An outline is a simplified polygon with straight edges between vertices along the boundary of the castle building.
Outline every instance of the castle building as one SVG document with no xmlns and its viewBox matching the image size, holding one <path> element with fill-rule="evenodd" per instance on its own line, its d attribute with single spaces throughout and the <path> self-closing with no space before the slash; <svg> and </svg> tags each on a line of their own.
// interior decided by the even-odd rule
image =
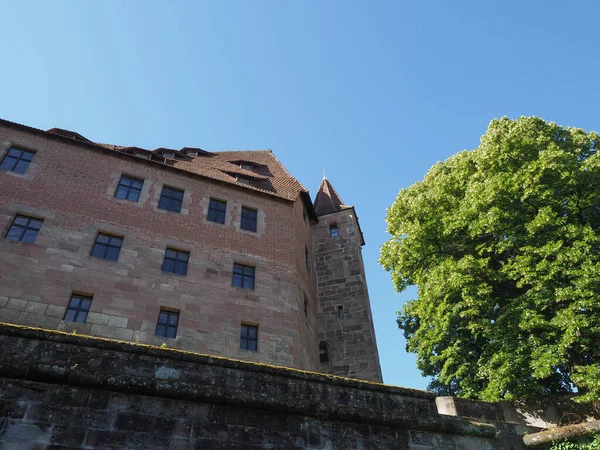
<svg viewBox="0 0 600 450">
<path fill-rule="evenodd" d="M 354 207 L 345 205 L 328 180 L 324 178 L 313 204 L 307 190 L 283 166 L 270 150 L 211 152 L 198 148 L 152 150 L 96 143 L 74 132 L 55 128 L 45 131 L 0 119 L 0 321 L 166 347 L 375 381 L 382 381 L 361 250 L 364 240 Z"/>
</svg>

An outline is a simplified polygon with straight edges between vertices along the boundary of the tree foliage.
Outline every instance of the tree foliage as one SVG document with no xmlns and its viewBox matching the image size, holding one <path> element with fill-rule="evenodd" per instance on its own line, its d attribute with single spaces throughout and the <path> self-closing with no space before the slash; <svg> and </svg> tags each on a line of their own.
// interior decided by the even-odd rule
<svg viewBox="0 0 600 450">
<path fill-rule="evenodd" d="M 534 117 L 515 120 L 504 118 L 492 121 L 478 148 L 472 151 L 463 151 L 432 167 L 423 180 L 401 191 L 387 214 L 388 230 L 392 237 L 381 249 L 380 263 L 389 271 L 398 292 L 413 284 L 418 287 L 418 298 L 405 303 L 398 316 L 398 323 L 407 339 L 407 350 L 417 354 L 417 364 L 423 375 L 433 377 L 432 388 L 470 398 L 493 400 L 535 397 L 572 392 L 575 385 L 591 399 L 600 397 L 600 176 L 599 134 L 574 128 L 564 128 Z"/>
</svg>

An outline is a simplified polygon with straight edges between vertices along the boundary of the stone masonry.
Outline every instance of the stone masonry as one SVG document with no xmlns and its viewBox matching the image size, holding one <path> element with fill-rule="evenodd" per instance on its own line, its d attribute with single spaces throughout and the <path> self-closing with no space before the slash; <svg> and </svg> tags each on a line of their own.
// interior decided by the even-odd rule
<svg viewBox="0 0 600 450">
<path fill-rule="evenodd" d="M 333 449 L 356 450 L 385 449 L 430 450 L 436 449 L 463 450 L 523 449 L 522 436 L 540 429 L 506 423 L 484 423 L 438 413 L 433 393 L 349 379 L 136 344 L 0 324 L 0 449 L 171 449 Z"/>
</svg>

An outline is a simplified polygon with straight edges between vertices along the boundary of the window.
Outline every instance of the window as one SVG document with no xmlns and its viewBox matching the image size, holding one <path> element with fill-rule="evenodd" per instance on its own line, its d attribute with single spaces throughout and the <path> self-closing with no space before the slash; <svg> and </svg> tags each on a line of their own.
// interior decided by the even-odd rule
<svg viewBox="0 0 600 450">
<path fill-rule="evenodd" d="M 98 233 L 96 240 L 94 244 L 91 252 L 91 256 L 105 259 L 115 261 L 119 260 L 118 259 L 123 239 L 123 237 L 114 236 L 102 233 Z"/>
<path fill-rule="evenodd" d="M 146 160 L 150 159 L 150 155 L 142 153 L 135 153 L 135 156 L 141 159 L 145 159 Z"/>
<path fill-rule="evenodd" d="M 251 180 L 249 178 L 238 176 L 237 179 L 237 181 L 241 183 L 250 185 L 251 184 Z"/>
<path fill-rule="evenodd" d="M 115 198 L 127 200 L 134 202 L 138 202 L 140 194 L 143 184 L 143 180 L 123 175 L 122 174 L 119 184 L 115 193 Z"/>
<path fill-rule="evenodd" d="M 305 261 L 306 269 L 309 270 L 310 270 L 310 256 L 309 252 L 307 248 L 305 248 Z"/>
<path fill-rule="evenodd" d="M 161 309 L 159 315 L 155 335 L 170 338 L 176 338 L 179 316 L 179 312 L 169 311 Z"/>
<path fill-rule="evenodd" d="M 162 154 L 165 159 L 173 159 L 174 157 L 174 153 L 172 152 L 166 152 Z"/>
<path fill-rule="evenodd" d="M 338 318 L 344 318 L 344 310 L 342 305 L 339 305 L 337 308 L 338 314 Z"/>
<path fill-rule="evenodd" d="M 320 362 L 327 362 L 329 361 L 327 344 L 323 341 L 321 341 L 319 345 L 319 348 Z"/>
<path fill-rule="evenodd" d="M 43 223 L 43 219 L 38 219 L 22 215 L 17 215 L 13 221 L 6 235 L 6 239 L 29 243 L 34 243 Z"/>
<path fill-rule="evenodd" d="M 192 157 L 197 157 L 198 155 L 198 151 L 188 151 L 187 154 L 187 156 Z"/>
<path fill-rule="evenodd" d="M 92 297 L 81 295 L 76 294 L 72 294 L 71 298 L 64 317 L 63 320 L 68 322 L 85 323 L 92 301 Z"/>
<path fill-rule="evenodd" d="M 162 267 L 162 271 L 181 275 L 186 275 L 188 266 L 189 252 L 166 248 L 165 255 Z"/>
<path fill-rule="evenodd" d="M 234 265 L 232 283 L 233 287 L 238 287 L 250 289 L 254 289 L 255 272 L 255 268 L 250 266 L 246 266 L 236 263 Z"/>
<path fill-rule="evenodd" d="M 337 224 L 331 224 L 329 228 L 330 235 L 331 237 L 335 237 L 339 235 Z"/>
<path fill-rule="evenodd" d="M 226 202 L 224 201 L 214 199 L 210 198 L 207 220 L 214 222 L 224 224 L 225 222 Z"/>
<path fill-rule="evenodd" d="M 247 170 L 253 170 L 253 164 L 251 163 L 246 162 L 242 162 L 240 165 L 241 168 Z"/>
<path fill-rule="evenodd" d="M 253 351 L 257 351 L 258 326 L 242 324 L 241 327 L 240 348 Z"/>
<path fill-rule="evenodd" d="M 179 213 L 181 210 L 184 191 L 166 187 L 163 187 L 160 198 L 158 208 L 161 209 Z"/>
<path fill-rule="evenodd" d="M 308 299 L 305 293 L 304 298 L 304 313 L 307 318 L 308 316 Z"/>
<path fill-rule="evenodd" d="M 29 151 L 12 147 L 11 147 L 8 152 L 3 159 L 0 165 L 0 170 L 10 171 L 21 174 L 24 174 L 27 168 L 31 162 L 35 154 L 34 152 Z"/>
<path fill-rule="evenodd" d="M 246 207 L 242 207 L 240 229 L 255 232 L 257 231 L 257 210 L 248 208 Z"/>
</svg>

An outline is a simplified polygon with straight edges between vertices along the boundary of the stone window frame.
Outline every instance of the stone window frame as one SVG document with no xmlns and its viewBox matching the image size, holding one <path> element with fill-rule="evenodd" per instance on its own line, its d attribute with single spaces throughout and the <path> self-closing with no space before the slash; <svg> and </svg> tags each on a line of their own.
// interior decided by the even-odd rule
<svg viewBox="0 0 600 450">
<path fill-rule="evenodd" d="M 161 265 L 161 272 L 173 275 L 187 276 L 189 271 L 191 259 L 191 254 L 190 250 L 174 246 L 166 245 L 163 256 L 163 261 Z M 185 273 L 183 274 L 174 271 L 172 272 L 164 270 L 166 259 L 172 260 L 172 258 L 167 258 L 167 252 L 170 250 L 176 252 L 175 261 L 175 267 L 178 262 L 185 262 Z M 187 254 L 187 260 L 185 261 L 178 259 L 179 253 L 183 254 L 183 253 Z"/>
<path fill-rule="evenodd" d="M 161 306 L 159 312 L 156 323 L 155 332 L 155 336 L 161 338 L 176 339 L 179 326 L 181 318 L 181 310 Z M 169 318 L 172 315 L 177 317 L 177 322 L 174 326 L 168 324 Z M 166 322 L 161 324 L 160 318 L 163 313 L 167 314 Z M 175 332 L 175 336 L 167 336 L 169 328 L 173 329 L 174 327 Z M 165 334 L 158 334 L 159 326 L 165 326 Z"/>
<path fill-rule="evenodd" d="M 101 259 L 108 261 L 117 262 L 119 258 L 123 245 L 125 236 L 112 232 L 107 232 L 102 230 L 98 230 L 95 237 L 91 247 L 90 254 L 91 257 Z M 116 238 L 121 240 L 116 257 L 114 260 L 106 257 L 108 253 L 108 247 L 117 248 L 115 245 L 111 245 L 112 238 Z M 103 246 L 107 247 L 104 257 L 99 256 L 95 256 L 93 253 L 95 248 L 97 244 Z M 98 243 L 98 238 L 102 235 L 109 237 L 109 242 L 106 244 Z"/>
<path fill-rule="evenodd" d="M 154 212 L 171 215 L 188 215 L 192 200 L 192 196 L 193 190 L 188 187 L 186 187 L 179 183 L 175 182 L 175 183 L 167 181 L 160 181 L 155 183 L 151 204 L 153 208 Z M 158 208 L 163 188 L 164 187 L 170 189 L 184 191 L 181 208 L 180 212 L 175 212 L 168 210 Z"/>
<path fill-rule="evenodd" d="M 253 233 L 257 233 L 258 229 L 258 209 L 242 205 L 240 211 L 240 231 L 247 231 Z M 245 211 L 256 213 L 254 218 L 245 217 L 244 215 Z M 247 224 L 253 224 L 254 226 L 250 228 L 242 227 L 245 223 L 247 227 Z"/>
<path fill-rule="evenodd" d="M 3 141 L 0 144 L 0 161 L 3 161 L 9 150 L 13 147 L 35 153 L 24 174 L 17 173 L 12 171 L 0 170 L 0 173 L 6 175 L 29 180 L 33 179 L 39 167 L 39 161 L 43 156 L 45 149 L 41 146 L 32 145 L 31 143 L 18 139 L 11 138 Z"/>
<path fill-rule="evenodd" d="M 250 290 L 251 291 L 256 290 L 257 269 L 256 265 L 251 264 L 244 262 L 238 262 L 236 259 L 233 263 L 232 268 L 231 286 L 238 289 Z M 246 287 L 244 281 L 244 269 L 253 268 L 252 279 L 252 287 Z M 236 266 L 242 267 L 242 281 L 241 286 L 234 285 L 234 279 Z"/>
<path fill-rule="evenodd" d="M 208 222 L 210 222 L 218 224 L 225 225 L 227 218 L 227 201 L 216 197 L 210 197 L 209 199 L 207 213 L 206 217 Z M 210 219 L 211 211 L 214 211 L 220 215 L 222 212 L 223 216 L 223 221 L 213 220 Z M 211 208 L 211 204 L 216 203 L 224 206 L 224 210 L 222 211 L 218 209 Z"/>
<path fill-rule="evenodd" d="M 240 350 L 252 351 L 253 352 L 258 352 L 259 330 L 260 325 L 254 322 L 242 321 L 240 327 Z M 249 332 L 251 329 L 255 329 L 255 338 L 253 339 L 249 338 Z M 250 342 L 255 342 L 255 349 L 248 348 Z M 242 346 L 242 342 L 245 338 L 246 342 L 246 346 L 244 347 Z M 246 330 L 246 337 L 244 337 L 244 326 Z"/>
<path fill-rule="evenodd" d="M 4 235 L 4 238 L 11 241 L 28 244 L 33 244 L 35 243 L 42 228 L 44 223 L 44 218 L 36 217 L 29 214 L 16 213 L 13 217 Z M 9 234 L 14 227 L 23 229 L 23 231 L 18 239 L 9 239 Z M 23 239 L 27 230 L 36 231 L 35 236 L 31 242 L 27 241 L 24 242 Z M 27 218 L 27 223 L 25 226 L 14 224 L 20 218 Z M 30 226 L 32 220 L 40 223 L 38 228 Z"/>
<path fill-rule="evenodd" d="M 250 201 L 245 201 L 243 202 L 231 202 L 236 208 L 236 213 L 233 222 L 236 232 L 245 234 L 249 236 L 260 237 L 264 235 L 266 230 L 266 215 L 264 210 L 260 204 Z M 256 231 L 245 230 L 241 228 L 241 222 L 242 208 L 252 209 L 257 212 Z"/>
<path fill-rule="evenodd" d="M 337 237 L 340 235 L 339 232 L 339 228 L 337 224 L 337 222 L 332 222 L 334 223 L 329 224 L 329 237 Z"/>
<path fill-rule="evenodd" d="M 109 185 L 105 196 L 110 200 L 119 203 L 134 206 L 140 208 L 144 206 L 149 197 L 150 188 L 152 184 L 147 173 L 139 170 L 128 168 L 124 168 L 124 169 L 117 171 L 111 173 Z M 143 183 L 141 191 L 137 203 L 127 199 L 120 199 L 115 197 L 116 192 L 122 176 L 134 178 L 141 180 Z"/>
<path fill-rule="evenodd" d="M 233 202 L 229 200 L 224 196 L 220 194 L 214 194 L 208 193 L 204 196 L 203 196 L 200 202 L 200 206 L 202 207 L 202 223 L 207 224 L 214 226 L 221 227 L 227 227 L 231 226 L 232 222 L 232 214 Z M 210 202 L 211 199 L 220 201 L 226 203 L 225 218 L 225 223 L 214 222 L 208 220 L 208 214 Z"/>
<path fill-rule="evenodd" d="M 77 291 L 73 291 L 67 305 L 63 319 L 64 322 L 74 323 L 85 324 L 88 316 L 91 309 L 91 305 L 93 301 L 93 294 L 83 293 Z M 75 311 L 75 315 L 74 320 L 67 320 L 67 316 L 69 315 L 69 311 Z M 75 298 L 79 300 L 79 304 L 75 307 L 71 307 L 71 304 Z M 87 309 L 81 307 L 84 300 L 89 300 L 89 304 L 87 305 Z M 79 317 L 80 313 L 85 313 L 85 315 L 82 322 L 77 320 Z"/>
</svg>

